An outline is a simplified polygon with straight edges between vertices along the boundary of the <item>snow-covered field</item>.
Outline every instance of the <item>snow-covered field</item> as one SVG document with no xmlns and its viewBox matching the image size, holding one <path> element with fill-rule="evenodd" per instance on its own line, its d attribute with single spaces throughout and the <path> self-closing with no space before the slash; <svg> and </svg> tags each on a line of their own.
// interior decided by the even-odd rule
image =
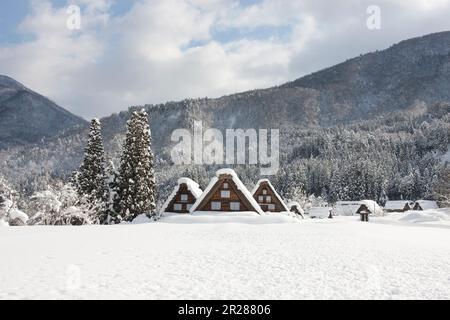
<svg viewBox="0 0 450 320">
<path fill-rule="evenodd" d="M 374 218 L 368 223 L 359 222 L 357 217 L 337 217 L 332 220 L 298 219 L 277 216 L 261 217 L 246 215 L 241 217 L 181 216 L 166 217 L 160 222 L 112 226 L 70 227 L 0 227 L 0 298 L 5 299 L 185 299 L 330 299 L 354 298 L 361 299 L 450 299 L 450 225 L 445 221 L 424 222 L 417 218 L 405 221 L 406 214 Z"/>
</svg>

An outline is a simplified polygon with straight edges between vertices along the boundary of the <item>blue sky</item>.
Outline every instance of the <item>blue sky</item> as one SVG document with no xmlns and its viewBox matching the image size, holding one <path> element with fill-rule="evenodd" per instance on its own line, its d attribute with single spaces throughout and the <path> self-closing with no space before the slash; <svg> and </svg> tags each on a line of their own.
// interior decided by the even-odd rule
<svg viewBox="0 0 450 320">
<path fill-rule="evenodd" d="M 450 30 L 450 0 L 381 0 L 375 1 L 380 9 L 380 29 L 370 30 L 367 26 L 367 8 L 374 4 L 374 0 L 346 0 L 333 2 L 325 0 L 155 0 L 1 0 L 0 5 L 0 73 L 13 77 L 32 89 L 49 97 L 63 107 L 86 118 L 105 115 L 123 110 L 132 105 L 156 103 L 193 97 L 215 97 L 241 91 L 278 85 L 367 52 L 384 49 L 402 40 L 434 32 Z M 82 29 L 69 31 L 65 25 L 68 18 L 66 10 L 70 4 L 80 5 Z"/>
<path fill-rule="evenodd" d="M 0 44 L 12 44 L 26 41 L 31 39 L 31 35 L 20 31 L 18 28 L 25 17 L 28 15 L 32 8 L 30 0 L 4 0 L 0 2 L 0 28 L 2 31 L 0 34 Z M 282 26 L 263 26 L 256 28 L 230 28 L 225 30 L 217 29 L 212 30 L 213 37 L 221 42 L 227 42 L 242 38 L 263 39 L 271 37 L 283 37 L 288 36 L 291 30 L 290 26 L 287 24 Z M 128 12 L 133 6 L 134 1 L 130 0 L 119 0 L 111 2 L 110 11 L 111 16 L 118 17 Z M 263 0 L 240 0 L 239 3 L 243 8 L 250 7 L 261 3 Z M 64 8 L 73 1 L 61 0 L 52 0 L 51 2 L 55 8 Z"/>
<path fill-rule="evenodd" d="M 30 35 L 25 34 L 19 31 L 18 28 L 20 24 L 27 15 L 32 10 L 31 0 L 2 0 L 0 3 L 0 30 L 2 31 L 0 34 L 0 44 L 16 43 L 30 39 Z M 111 14 L 116 16 L 126 13 L 133 5 L 133 0 L 120 0 L 118 1 L 114 1 L 111 6 Z M 64 8 L 72 1 L 62 0 L 52 0 L 51 2 L 55 8 Z"/>
</svg>

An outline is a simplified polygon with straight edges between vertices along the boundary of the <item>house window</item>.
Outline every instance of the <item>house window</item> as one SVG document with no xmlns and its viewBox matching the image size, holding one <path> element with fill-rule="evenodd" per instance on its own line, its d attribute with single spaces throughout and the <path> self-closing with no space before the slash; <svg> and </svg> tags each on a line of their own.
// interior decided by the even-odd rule
<svg viewBox="0 0 450 320">
<path fill-rule="evenodd" d="M 271 202 L 271 196 L 266 196 L 266 202 L 269 203 Z"/>
<path fill-rule="evenodd" d="M 265 189 L 263 189 L 263 194 L 266 195 L 267 194 L 267 190 Z"/>
<path fill-rule="evenodd" d="M 182 209 L 182 204 L 174 204 L 174 211 L 181 211 Z"/>
<path fill-rule="evenodd" d="M 259 202 L 263 202 L 264 200 L 264 196 L 258 196 L 258 200 Z"/>
<path fill-rule="evenodd" d="M 221 202 L 220 202 L 214 201 L 216 202 L 211 202 L 211 210 L 221 210 Z"/>
<path fill-rule="evenodd" d="M 221 197 L 224 198 L 230 198 L 230 191 L 228 190 L 222 190 L 221 193 Z"/>
<path fill-rule="evenodd" d="M 268 207 L 269 212 L 270 211 L 274 211 L 275 209 L 275 205 L 273 204 L 269 204 Z"/>
<path fill-rule="evenodd" d="M 181 194 L 180 198 L 181 196 L 181 199 L 182 202 L 187 202 L 188 200 L 188 195 L 186 194 Z"/>
<path fill-rule="evenodd" d="M 186 209 L 188 212 L 190 210 L 193 205 L 194 204 L 187 204 Z"/>
<path fill-rule="evenodd" d="M 230 210 L 233 211 L 239 211 L 240 209 L 240 203 L 238 202 L 230 202 Z"/>
<path fill-rule="evenodd" d="M 224 189 L 228 189 L 229 187 L 228 183 L 223 183 L 223 187 Z"/>
</svg>

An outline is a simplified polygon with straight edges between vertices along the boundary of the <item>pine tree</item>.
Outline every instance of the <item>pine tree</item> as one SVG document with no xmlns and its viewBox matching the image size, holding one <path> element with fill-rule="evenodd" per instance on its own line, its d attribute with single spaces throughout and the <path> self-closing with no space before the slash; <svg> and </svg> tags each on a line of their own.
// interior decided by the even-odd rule
<svg viewBox="0 0 450 320">
<path fill-rule="evenodd" d="M 146 112 L 143 110 L 139 112 L 134 112 L 127 124 L 127 132 L 119 172 L 119 178 L 117 192 L 117 204 L 121 217 L 127 221 L 131 221 L 140 214 L 144 213 L 149 217 L 153 217 L 155 213 L 155 181 L 153 163 L 153 154 L 151 150 L 151 135 Z"/>
<path fill-rule="evenodd" d="M 103 224 L 107 222 L 107 203 L 108 197 L 107 178 L 105 166 L 105 154 L 102 139 L 100 122 L 97 118 L 91 121 L 88 143 L 85 149 L 85 155 L 84 160 L 75 178 L 78 193 L 82 196 L 87 196 L 92 206 L 96 206 L 98 211 L 97 222 Z"/>
<path fill-rule="evenodd" d="M 379 197 L 377 201 L 380 205 L 384 207 L 387 201 L 389 200 L 385 191 L 385 189 L 382 189 Z"/>
<path fill-rule="evenodd" d="M 119 184 L 119 174 L 115 167 L 113 162 L 111 160 L 107 166 L 108 184 L 108 206 L 107 208 L 108 216 L 107 220 L 108 224 L 119 224 L 122 220 L 121 216 L 119 213 L 120 209 L 117 202 L 118 197 L 117 193 Z"/>
<path fill-rule="evenodd" d="M 441 207 L 446 207 L 450 206 L 450 166 L 444 166 L 439 173 L 438 178 L 434 185 L 434 190 L 435 197 Z"/>
</svg>

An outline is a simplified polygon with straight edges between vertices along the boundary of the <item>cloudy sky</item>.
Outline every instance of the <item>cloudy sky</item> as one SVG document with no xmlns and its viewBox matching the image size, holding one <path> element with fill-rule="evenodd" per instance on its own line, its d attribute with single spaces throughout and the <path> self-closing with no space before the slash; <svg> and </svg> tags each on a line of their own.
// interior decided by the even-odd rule
<svg viewBox="0 0 450 320">
<path fill-rule="evenodd" d="M 118 0 L 1 0 L 0 5 L 0 73 L 10 76 L 36 91 L 47 96 L 65 108 L 86 118 L 102 116 L 123 110 L 132 105 L 163 102 L 191 97 L 216 97 L 231 93 L 281 84 L 363 53 L 385 48 L 404 39 L 450 29 L 450 0 L 344 0 L 340 1 L 316 0 L 144 0 L 137 1 Z M 67 20 L 73 17 L 66 11 L 70 5 L 78 5 L 81 10 L 81 28 L 72 30 L 67 27 Z M 380 8 L 381 28 L 372 30 L 367 27 L 368 9 L 373 4 Z"/>
</svg>

